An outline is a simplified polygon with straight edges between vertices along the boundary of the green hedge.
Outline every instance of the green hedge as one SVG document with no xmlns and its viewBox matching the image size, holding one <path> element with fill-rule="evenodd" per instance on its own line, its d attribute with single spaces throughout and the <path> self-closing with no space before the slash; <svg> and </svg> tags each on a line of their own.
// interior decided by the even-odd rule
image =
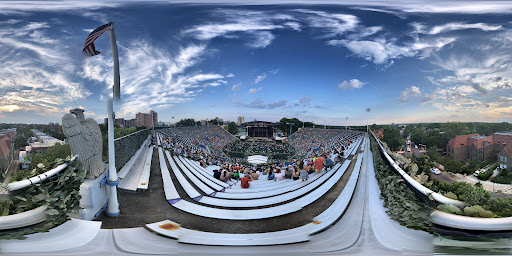
<svg viewBox="0 0 512 256">
<path fill-rule="evenodd" d="M 45 211 L 48 217 L 45 221 L 34 225 L 19 228 L 0 231 L 0 239 L 26 239 L 25 235 L 42 232 L 48 232 L 50 229 L 60 225 L 69 220 L 68 214 L 80 210 L 80 186 L 84 181 L 85 173 L 79 161 L 70 162 L 69 158 L 62 162 L 69 165 L 57 175 L 51 177 L 43 182 L 15 191 L 9 193 L 7 198 L 0 201 L 0 216 L 11 215 L 28 211 L 44 205 L 48 206 Z M 42 167 L 43 171 L 47 171 L 49 168 Z M 57 162 L 53 162 L 48 166 L 53 166 Z"/>
<path fill-rule="evenodd" d="M 118 139 L 114 140 L 115 154 L 115 164 L 118 171 L 125 165 L 136 152 L 148 137 L 150 133 L 149 129 L 139 131 Z"/>
</svg>

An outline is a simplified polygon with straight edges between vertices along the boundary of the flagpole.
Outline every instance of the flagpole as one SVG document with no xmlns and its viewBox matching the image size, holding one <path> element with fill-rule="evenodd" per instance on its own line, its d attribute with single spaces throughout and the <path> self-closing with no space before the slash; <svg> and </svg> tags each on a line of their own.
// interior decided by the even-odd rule
<svg viewBox="0 0 512 256">
<path fill-rule="evenodd" d="M 110 40 L 112 52 L 114 72 L 114 76 L 113 95 L 114 100 L 119 100 L 120 98 L 120 81 L 119 64 L 118 51 L 116 42 L 116 38 L 114 26 L 114 23 L 112 23 L 110 33 Z"/>
<path fill-rule="evenodd" d="M 115 165 L 115 157 L 114 136 L 113 103 L 112 99 L 107 99 L 108 126 L 108 130 L 109 174 L 108 183 L 110 190 L 108 203 L 106 215 L 112 217 L 118 216 L 120 212 L 118 200 L 117 195 L 117 184 L 119 184 L 119 180 L 117 176 L 117 171 Z M 110 40 L 112 52 L 114 70 L 113 75 L 114 75 L 113 79 L 114 83 L 113 88 L 113 99 L 117 101 L 120 99 L 120 84 L 119 63 L 115 32 L 114 27 L 114 23 L 112 23 L 110 31 Z"/>
</svg>

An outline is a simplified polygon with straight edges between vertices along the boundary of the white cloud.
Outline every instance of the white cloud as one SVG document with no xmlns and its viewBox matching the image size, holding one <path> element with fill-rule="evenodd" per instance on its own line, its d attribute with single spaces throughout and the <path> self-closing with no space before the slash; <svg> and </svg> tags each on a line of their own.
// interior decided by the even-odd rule
<svg viewBox="0 0 512 256">
<path fill-rule="evenodd" d="M 422 93 L 419 87 L 415 86 L 411 86 L 411 87 L 404 89 L 401 93 L 401 95 L 399 99 L 401 103 L 405 103 L 414 100 L 412 99 L 417 99 L 422 103 L 428 102 L 432 100 L 433 98 L 432 96 L 425 93 Z"/>
<path fill-rule="evenodd" d="M 455 38 L 439 38 L 427 40 L 417 40 L 411 43 L 406 43 L 401 46 L 397 45 L 396 40 L 387 41 L 387 40 L 381 38 L 373 41 L 367 40 L 362 41 L 352 40 L 332 40 L 328 41 L 329 45 L 337 46 L 341 45 L 346 47 L 355 54 L 369 61 L 372 61 L 376 64 L 390 64 L 393 59 L 398 59 L 404 57 L 412 57 L 416 56 L 423 58 L 430 56 L 431 53 L 439 50 L 445 46 L 455 41 Z"/>
<path fill-rule="evenodd" d="M 250 38 L 246 44 L 250 47 L 257 48 L 264 48 L 271 44 L 275 37 L 272 31 L 278 29 L 287 29 L 300 30 L 300 24 L 294 21 L 292 16 L 284 14 L 276 14 L 270 11 L 266 12 L 262 11 L 232 10 L 220 9 L 213 12 L 214 17 L 219 17 L 225 21 L 221 22 L 212 22 L 208 24 L 197 25 L 183 31 L 182 34 L 194 37 L 200 40 L 210 40 L 218 37 L 233 38 Z"/>
<path fill-rule="evenodd" d="M 365 83 L 360 81 L 357 79 L 352 79 L 348 81 L 344 81 L 339 84 L 338 84 L 337 88 L 341 90 L 350 89 L 357 89 L 362 87 Z"/>
<path fill-rule="evenodd" d="M 458 22 L 452 22 L 441 25 L 437 25 L 430 28 L 430 31 L 425 24 L 415 23 L 411 24 L 415 29 L 414 33 L 419 33 L 432 35 L 436 35 L 442 33 L 453 31 L 468 29 L 479 29 L 485 31 L 494 31 L 499 30 L 503 27 L 500 25 L 495 26 L 482 23 L 476 23 L 470 24 Z"/>
<path fill-rule="evenodd" d="M 305 18 L 308 22 L 309 26 L 313 27 L 325 32 L 327 37 L 331 37 L 344 34 L 349 31 L 353 31 L 358 27 L 359 20 L 356 16 L 348 14 L 334 13 L 330 13 L 322 11 L 311 10 L 303 9 L 298 9 L 295 11 L 306 14 L 310 14 Z"/>
<path fill-rule="evenodd" d="M 58 39 L 58 34 L 48 32 L 49 25 L 45 22 L 25 22 L 12 20 L 4 23 L 0 30 L 0 60 L 3 64 L 0 68 L 0 89 L 3 93 L 0 97 L 0 112 L 7 111 L 30 111 L 42 115 L 54 115 L 62 110 L 61 106 L 65 103 L 89 96 L 91 93 L 80 84 L 76 83 L 71 75 L 77 70 L 65 47 L 57 49 L 55 45 L 65 44 Z"/>
<path fill-rule="evenodd" d="M 274 75 L 278 73 L 279 71 L 279 69 L 275 69 L 277 70 L 273 70 L 266 72 L 265 72 L 257 76 L 254 82 L 254 84 L 257 84 L 264 80 L 270 75 Z"/>
<path fill-rule="evenodd" d="M 247 45 L 253 48 L 264 48 L 271 44 L 271 43 L 275 37 L 271 32 L 267 31 L 259 31 L 253 33 L 252 36 L 255 37 L 255 40 L 247 43 Z"/>
<path fill-rule="evenodd" d="M 209 86 L 214 87 L 225 83 L 223 74 L 203 73 L 184 72 L 200 62 L 206 50 L 206 45 L 190 45 L 177 49 L 174 53 L 162 48 L 157 48 L 143 40 L 131 41 L 127 46 L 120 46 L 125 54 L 120 56 L 120 60 L 123 64 L 120 71 L 121 75 L 121 97 L 123 101 L 119 114 L 123 116 L 133 115 L 138 112 L 146 112 L 152 108 L 165 108 L 177 104 L 190 101 L 202 92 L 201 88 Z M 109 57 L 100 55 L 87 60 L 81 73 L 82 77 L 105 84 L 105 92 L 111 94 L 111 70 Z M 208 82 L 201 85 L 202 82 Z"/>
<path fill-rule="evenodd" d="M 253 95 L 262 90 L 262 87 L 258 87 L 260 88 L 251 88 L 249 91 L 250 94 Z"/>
<path fill-rule="evenodd" d="M 258 75 L 254 82 L 256 84 L 264 80 L 265 78 L 266 80 L 267 74 L 265 73 L 260 74 L 262 75 Z"/>
</svg>

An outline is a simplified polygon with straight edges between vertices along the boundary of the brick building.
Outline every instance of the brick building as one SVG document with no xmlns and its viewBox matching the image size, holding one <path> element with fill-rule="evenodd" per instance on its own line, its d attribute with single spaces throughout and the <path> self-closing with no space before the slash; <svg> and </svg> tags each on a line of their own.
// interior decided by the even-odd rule
<svg viewBox="0 0 512 256">
<path fill-rule="evenodd" d="M 496 160 L 507 145 L 512 145 L 512 132 L 498 132 L 500 133 L 495 133 L 489 136 L 482 136 L 478 134 L 460 135 L 457 136 L 448 142 L 447 147 L 447 153 L 450 158 L 464 162 L 470 160 L 476 161 L 478 163 L 489 160 Z M 505 151 L 506 153 L 511 151 Z"/>
<path fill-rule="evenodd" d="M 8 168 L 14 158 L 14 142 L 16 135 L 16 129 L 8 129 L 4 130 L 0 130 L 0 170 L 1 172 L 5 172 Z"/>
<path fill-rule="evenodd" d="M 140 112 L 136 114 L 136 126 L 139 127 L 145 126 L 146 128 L 150 128 L 154 126 L 158 126 L 158 116 L 156 111 L 155 113 L 152 109 L 149 113 L 140 113 Z"/>
</svg>

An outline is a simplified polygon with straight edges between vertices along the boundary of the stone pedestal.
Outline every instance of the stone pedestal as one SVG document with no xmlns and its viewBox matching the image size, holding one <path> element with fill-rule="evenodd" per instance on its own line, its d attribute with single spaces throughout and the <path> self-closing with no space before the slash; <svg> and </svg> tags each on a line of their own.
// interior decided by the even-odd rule
<svg viewBox="0 0 512 256">
<path fill-rule="evenodd" d="M 105 178 L 109 168 L 106 168 L 105 172 L 96 178 L 94 179 L 85 179 L 83 183 L 80 187 L 80 196 L 81 194 L 80 207 L 83 209 L 76 213 L 70 214 L 71 217 L 80 219 L 85 220 L 94 220 L 96 213 L 98 213 L 106 203 L 108 199 L 108 185 L 104 184 L 101 188 L 101 181 Z"/>
</svg>

